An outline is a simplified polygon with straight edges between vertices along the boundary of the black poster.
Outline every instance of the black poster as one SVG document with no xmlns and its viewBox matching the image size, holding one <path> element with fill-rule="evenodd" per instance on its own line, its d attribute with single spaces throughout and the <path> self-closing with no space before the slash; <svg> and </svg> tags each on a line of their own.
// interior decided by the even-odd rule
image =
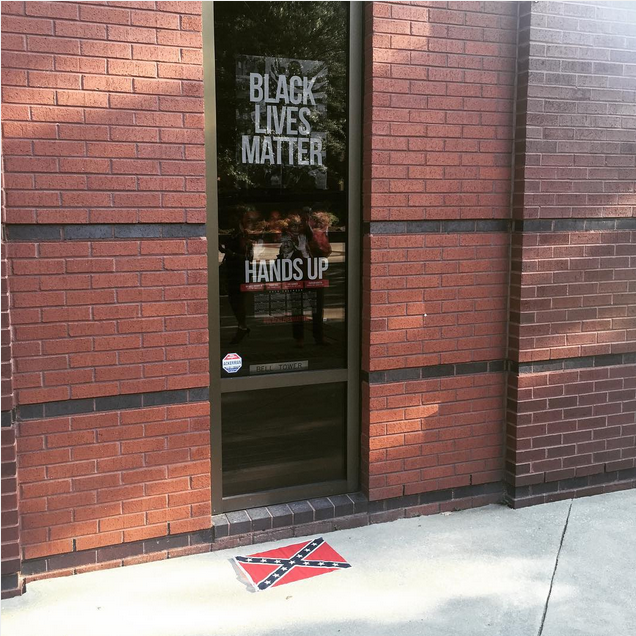
<svg viewBox="0 0 636 636">
<path fill-rule="evenodd" d="M 221 352 L 222 377 L 346 367 L 347 150 L 348 74 L 348 3 L 328 2 L 217 3 L 215 10 L 215 33 L 219 215 L 218 262 L 220 280 Z"/>
</svg>

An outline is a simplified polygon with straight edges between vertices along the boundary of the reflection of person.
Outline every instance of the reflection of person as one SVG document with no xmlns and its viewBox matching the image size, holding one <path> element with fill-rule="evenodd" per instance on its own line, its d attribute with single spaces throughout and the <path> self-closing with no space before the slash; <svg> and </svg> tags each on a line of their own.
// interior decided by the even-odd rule
<svg viewBox="0 0 636 636">
<path fill-rule="evenodd" d="M 268 240 L 275 243 L 279 242 L 285 228 L 285 222 L 279 211 L 275 210 L 269 213 L 267 221 L 267 226 Z"/>
<path fill-rule="evenodd" d="M 245 298 L 240 286 L 245 282 L 245 261 L 253 261 L 255 245 L 259 245 L 263 242 L 260 238 L 263 228 L 260 215 L 254 208 L 246 206 L 237 206 L 233 211 L 233 230 L 229 235 L 219 236 L 219 251 L 224 254 L 223 262 L 226 267 L 228 298 L 231 307 L 238 324 L 236 333 L 230 342 L 232 344 L 239 344 L 251 331 L 246 323 Z"/>
<path fill-rule="evenodd" d="M 330 256 L 332 251 L 331 245 L 329 241 L 328 232 L 329 227 L 335 217 L 324 211 L 313 211 L 310 218 L 313 235 L 310 245 L 313 256 L 326 258 Z M 324 287 L 316 288 L 316 305 L 312 317 L 313 336 L 316 343 L 323 346 L 328 344 L 324 338 L 323 331 L 325 292 Z"/>
<path fill-rule="evenodd" d="M 328 229 L 331 217 L 327 212 L 311 212 L 310 208 L 303 208 L 302 212 L 289 214 L 285 222 L 286 233 L 281 237 L 281 246 L 278 257 L 287 258 L 302 258 L 304 262 L 303 270 L 306 274 L 306 261 L 311 258 L 328 257 L 331 253 L 331 248 L 328 237 Z M 324 288 L 318 288 L 309 292 L 305 291 L 296 292 L 298 297 L 294 298 L 292 314 L 294 318 L 292 332 L 297 347 L 302 347 L 304 343 L 304 308 L 306 304 L 312 305 L 312 333 L 316 344 L 327 345 L 323 333 L 324 307 Z M 289 253 L 293 256 L 280 256 L 284 251 Z M 315 299 L 315 303 L 310 303 L 312 295 Z"/>
<path fill-rule="evenodd" d="M 322 211 L 313 211 L 309 219 L 309 223 L 312 229 L 312 239 L 311 246 L 312 256 L 317 257 L 328 257 L 332 251 L 328 236 L 329 227 L 334 217 L 329 213 Z"/>
<path fill-rule="evenodd" d="M 308 221 L 307 213 L 292 213 L 286 218 L 284 226 L 287 233 L 282 236 L 291 240 L 295 247 L 302 255 L 303 259 L 308 259 L 312 256 L 309 250 L 309 244 L 313 237 L 313 233 Z"/>
</svg>

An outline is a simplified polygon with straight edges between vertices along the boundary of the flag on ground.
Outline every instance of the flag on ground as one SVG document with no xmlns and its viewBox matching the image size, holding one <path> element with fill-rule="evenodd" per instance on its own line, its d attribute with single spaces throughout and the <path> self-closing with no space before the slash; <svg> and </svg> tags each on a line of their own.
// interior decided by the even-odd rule
<svg viewBox="0 0 636 636">
<path fill-rule="evenodd" d="M 234 560 L 239 568 L 244 572 L 255 591 L 260 591 L 273 587 L 323 574 L 336 570 L 352 567 L 339 554 L 320 537 L 315 539 L 247 556 L 235 556 Z"/>
</svg>

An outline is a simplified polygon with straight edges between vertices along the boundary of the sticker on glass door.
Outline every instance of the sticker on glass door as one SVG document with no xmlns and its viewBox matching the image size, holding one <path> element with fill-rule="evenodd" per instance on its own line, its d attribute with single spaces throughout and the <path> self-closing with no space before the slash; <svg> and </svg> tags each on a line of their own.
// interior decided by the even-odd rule
<svg viewBox="0 0 636 636">
<path fill-rule="evenodd" d="M 229 353 L 222 359 L 222 366 L 224 370 L 228 373 L 236 373 L 241 369 L 242 365 L 242 360 L 241 356 L 236 353 Z"/>
</svg>

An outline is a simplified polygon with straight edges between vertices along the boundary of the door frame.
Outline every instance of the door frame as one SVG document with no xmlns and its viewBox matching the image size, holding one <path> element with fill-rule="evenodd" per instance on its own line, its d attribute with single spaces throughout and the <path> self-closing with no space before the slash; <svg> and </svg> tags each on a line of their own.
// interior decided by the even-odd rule
<svg viewBox="0 0 636 636">
<path fill-rule="evenodd" d="M 218 214 L 215 71 L 214 42 L 214 2 L 203 2 L 202 12 L 206 175 L 206 228 L 208 248 L 208 314 L 210 373 L 210 446 L 212 514 L 272 504 L 357 491 L 359 482 L 360 428 L 360 332 L 361 277 L 362 139 L 363 40 L 363 2 L 350 2 L 349 78 L 348 145 L 348 216 L 347 239 L 347 368 L 340 369 L 234 378 L 221 378 L 221 367 L 218 246 Z M 222 497 L 222 438 L 221 393 L 279 387 L 282 378 L 287 387 L 332 382 L 347 382 L 346 435 L 346 479 L 289 487 L 256 493 L 226 497 Z"/>
</svg>

